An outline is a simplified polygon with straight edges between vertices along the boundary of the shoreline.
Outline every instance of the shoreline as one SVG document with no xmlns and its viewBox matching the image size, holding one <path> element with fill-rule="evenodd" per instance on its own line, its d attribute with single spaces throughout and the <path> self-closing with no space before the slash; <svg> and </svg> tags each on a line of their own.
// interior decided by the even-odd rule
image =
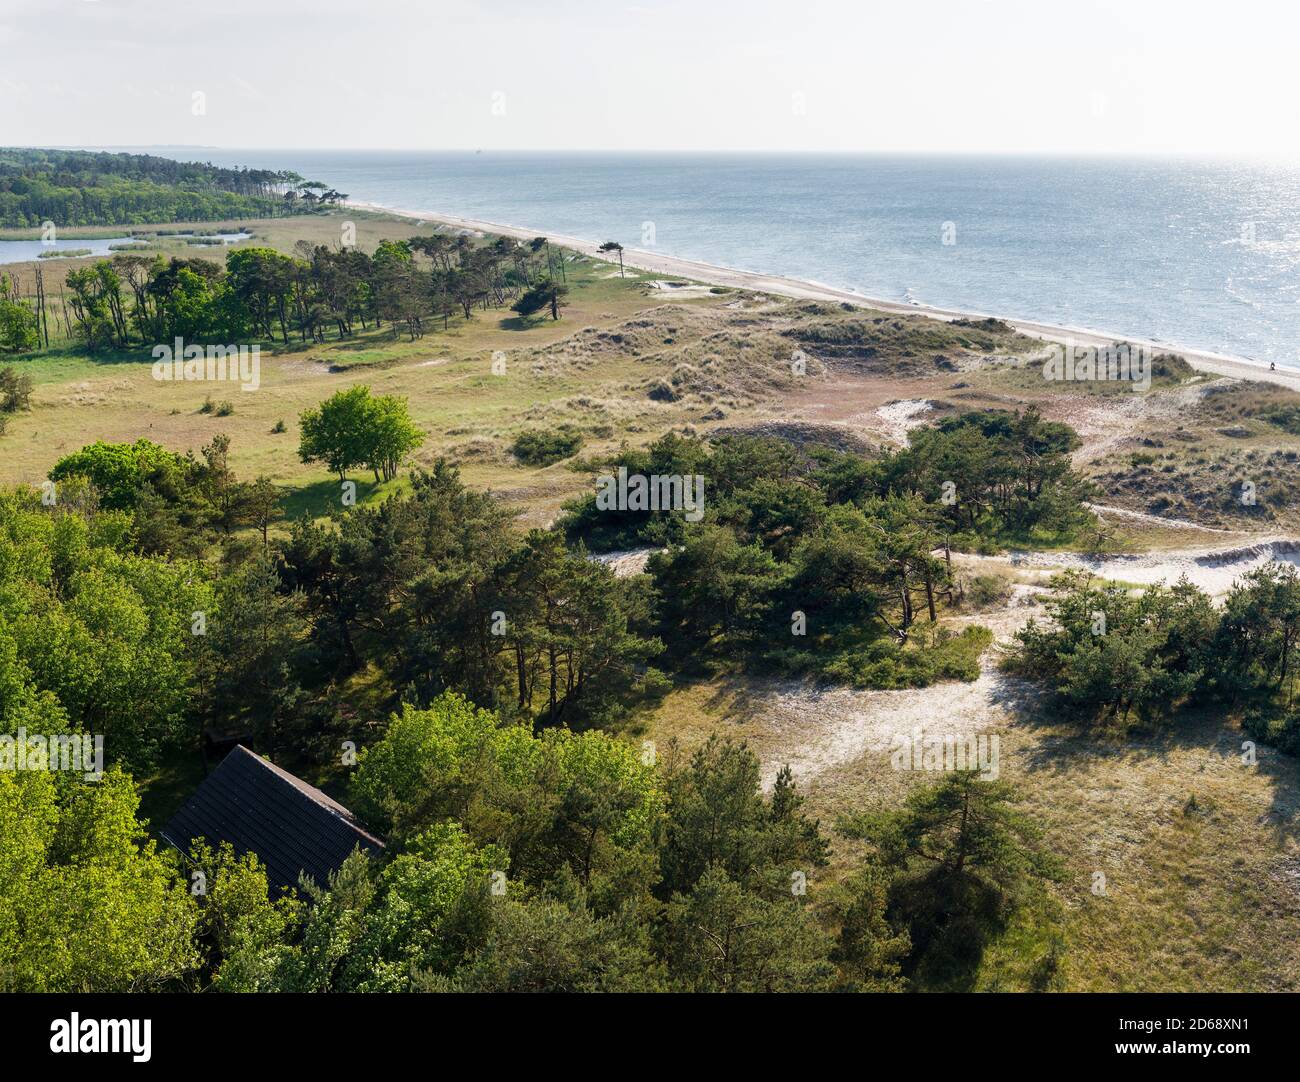
<svg viewBox="0 0 1300 1082">
<path fill-rule="evenodd" d="M 1199 371 L 1241 379 L 1263 381 L 1300 391 L 1300 369 L 1272 369 L 1264 362 L 1099 330 L 1047 323 L 989 313 L 955 310 L 870 297 L 858 292 L 808 281 L 735 269 L 628 247 L 623 250 L 623 266 L 636 270 L 673 277 L 689 278 L 709 284 L 799 299 L 849 303 L 856 306 L 899 315 L 918 315 L 943 321 L 996 318 L 1028 337 L 1058 344 L 1099 347 L 1122 341 L 1146 348 L 1154 355 L 1165 353 L 1180 355 Z M 473 231 L 524 239 L 545 236 L 559 245 L 617 266 L 598 250 L 599 242 L 515 225 L 488 222 L 439 212 L 390 207 L 363 201 L 348 201 L 345 206 Z"/>
</svg>

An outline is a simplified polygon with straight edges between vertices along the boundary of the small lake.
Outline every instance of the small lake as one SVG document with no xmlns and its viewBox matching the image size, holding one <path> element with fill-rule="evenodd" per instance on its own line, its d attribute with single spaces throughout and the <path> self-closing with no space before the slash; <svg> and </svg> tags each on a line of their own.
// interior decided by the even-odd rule
<svg viewBox="0 0 1300 1082">
<path fill-rule="evenodd" d="M 172 233 L 155 237 L 135 237 L 128 235 L 61 240 L 49 243 L 38 240 L 14 240 L 0 239 L 0 265 L 40 260 L 43 252 L 89 250 L 90 255 L 84 258 L 105 257 L 120 253 L 110 249 L 114 245 L 126 245 L 136 242 L 141 246 L 155 240 L 163 242 L 175 240 L 183 241 L 198 236 L 194 232 Z M 232 244 L 251 238 L 253 234 L 246 232 L 235 232 L 202 237 L 206 243 L 186 246 L 196 248 L 213 247 Z"/>
</svg>

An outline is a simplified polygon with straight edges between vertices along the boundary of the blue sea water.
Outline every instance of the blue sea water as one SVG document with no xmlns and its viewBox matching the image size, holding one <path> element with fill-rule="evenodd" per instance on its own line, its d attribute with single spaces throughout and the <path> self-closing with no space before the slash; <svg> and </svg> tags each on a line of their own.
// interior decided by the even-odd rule
<svg viewBox="0 0 1300 1082">
<path fill-rule="evenodd" d="M 1300 167 L 1268 163 L 1178 160 L 832 155 L 230 150 L 152 148 L 153 152 L 223 164 L 292 169 L 361 199 L 393 207 L 427 210 L 602 240 L 745 270 L 807 279 L 876 297 L 1089 328 L 1286 365 L 1300 365 Z M 653 245 L 642 243 L 646 223 L 653 223 Z"/>
</svg>

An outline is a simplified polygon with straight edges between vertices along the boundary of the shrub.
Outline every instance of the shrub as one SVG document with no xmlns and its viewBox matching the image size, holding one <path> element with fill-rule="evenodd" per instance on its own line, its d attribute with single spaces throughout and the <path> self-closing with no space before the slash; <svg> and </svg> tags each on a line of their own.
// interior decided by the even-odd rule
<svg viewBox="0 0 1300 1082">
<path fill-rule="evenodd" d="M 1243 728 L 1253 738 L 1268 744 L 1287 754 L 1300 755 L 1300 709 L 1290 711 L 1279 716 L 1275 710 L 1257 709 L 1247 714 L 1243 722 Z"/>
<path fill-rule="evenodd" d="M 549 430 L 541 429 L 527 430 L 519 434 L 510 448 L 515 457 L 523 464 L 531 466 L 546 466 L 572 456 L 582 447 L 583 441 L 581 434 L 568 425 Z"/>
<path fill-rule="evenodd" d="M 11 365 L 0 370 L 0 412 L 9 413 L 28 408 L 33 383 L 30 374 L 20 372 Z"/>
<path fill-rule="evenodd" d="M 24 304 L 0 297 L 0 352 L 21 353 L 34 351 L 39 348 L 40 342 L 36 315 Z"/>
<path fill-rule="evenodd" d="M 988 608 L 999 604 L 1006 600 L 1010 593 L 1010 584 L 1001 576 L 993 574 L 979 574 L 962 583 L 967 604 L 976 609 Z"/>
<path fill-rule="evenodd" d="M 896 689 L 924 687 L 945 680 L 975 681 L 980 674 L 979 658 L 992 641 L 992 632 L 983 626 L 969 626 L 956 635 L 945 629 L 915 629 L 907 646 L 900 646 L 894 641 L 882 638 L 863 645 L 849 647 L 830 655 L 805 651 L 782 651 L 773 655 L 773 660 L 782 667 L 799 674 L 816 676 L 861 688 Z"/>
</svg>

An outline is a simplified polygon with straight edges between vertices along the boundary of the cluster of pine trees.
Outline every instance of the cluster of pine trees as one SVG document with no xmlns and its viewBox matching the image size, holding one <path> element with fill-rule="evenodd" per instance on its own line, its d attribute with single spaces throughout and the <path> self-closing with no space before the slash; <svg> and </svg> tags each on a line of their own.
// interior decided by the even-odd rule
<svg viewBox="0 0 1300 1082">
<path fill-rule="evenodd" d="M 1032 621 L 1018 634 L 1016 647 L 1005 660 L 1006 669 L 1045 682 L 1080 721 L 1112 729 L 1167 721 L 1189 705 L 1211 705 L 1242 714 L 1249 734 L 1292 754 L 1300 753 L 1300 714 L 1293 691 L 1300 662 L 1300 574 L 1294 564 L 1272 561 L 1241 576 L 1218 608 L 1207 594 L 1183 578 L 1170 587 L 1159 585 L 1135 592 L 1122 584 L 1098 582 L 1076 572 L 1059 578 L 1047 603 L 1049 622 Z"/>
<path fill-rule="evenodd" d="M 416 339 L 437 321 L 445 328 L 454 314 L 469 320 L 476 311 L 510 305 L 525 319 L 543 312 L 557 319 L 567 291 L 563 255 L 551 253 L 544 237 L 525 244 L 504 237 L 482 246 L 463 236 L 436 235 L 401 241 L 383 240 L 372 255 L 353 247 L 333 248 L 301 242 L 294 257 L 261 246 L 229 251 L 224 266 L 207 259 L 122 254 L 68 271 L 63 299 L 65 322 L 71 335 L 91 352 L 125 349 L 181 339 L 191 343 L 347 339 L 361 330 L 387 325 Z M 15 352 L 35 350 L 40 340 L 49 345 L 47 301 L 42 287 L 40 309 L 34 312 L 14 294 L 0 297 L 0 347 Z M 3 330 L 11 321 L 16 329 L 11 336 Z"/>
</svg>

